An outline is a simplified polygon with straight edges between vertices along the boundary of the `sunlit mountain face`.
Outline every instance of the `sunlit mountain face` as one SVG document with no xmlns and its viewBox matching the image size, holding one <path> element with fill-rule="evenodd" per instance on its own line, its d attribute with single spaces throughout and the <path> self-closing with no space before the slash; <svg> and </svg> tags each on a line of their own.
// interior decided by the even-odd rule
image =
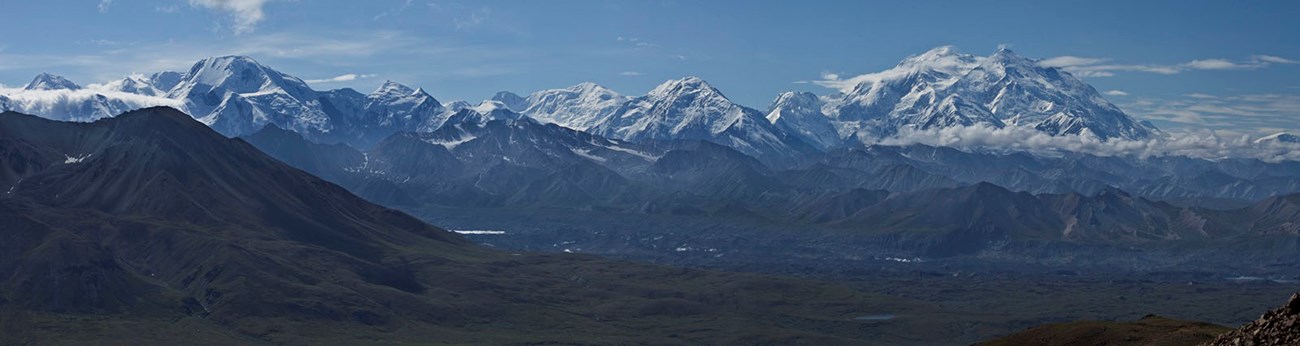
<svg viewBox="0 0 1300 346">
<path fill-rule="evenodd" d="M 14 4 L 6 22 L 25 29 L 0 41 L 0 240 L 0 344 L 473 344 L 1294 345 L 1300 270 L 1300 147 L 1295 79 L 1300 51 L 1284 34 L 1297 5 L 1228 3 L 1037 5 L 890 3 L 311 2 L 197 0 L 171 3 Z"/>
</svg>

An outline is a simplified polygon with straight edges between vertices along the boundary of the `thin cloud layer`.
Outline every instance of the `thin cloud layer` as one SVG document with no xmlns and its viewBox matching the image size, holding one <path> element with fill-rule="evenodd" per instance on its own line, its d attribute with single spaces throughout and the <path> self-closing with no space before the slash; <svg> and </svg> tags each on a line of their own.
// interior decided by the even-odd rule
<svg viewBox="0 0 1300 346">
<path fill-rule="evenodd" d="M 903 130 L 898 136 L 877 140 L 864 141 L 870 144 L 897 145 L 923 144 L 934 146 L 944 146 L 972 150 L 1011 151 L 1023 151 L 1044 155 L 1058 155 L 1062 153 L 1071 152 L 1105 156 L 1133 156 L 1137 157 L 1182 156 L 1213 160 L 1232 158 L 1251 158 L 1271 162 L 1300 160 L 1300 143 L 1290 143 L 1278 141 L 1262 141 L 1258 143 L 1250 135 L 1222 136 L 1212 131 L 1199 131 L 1167 134 L 1163 137 L 1146 140 L 1126 140 L 1120 139 L 1102 140 L 1091 134 L 1055 136 L 1030 128 L 1018 127 L 998 128 L 986 125 L 922 130 Z"/>
<path fill-rule="evenodd" d="M 357 80 L 358 79 L 371 78 L 376 76 L 376 74 L 356 74 L 350 73 L 329 78 L 321 79 L 309 79 L 304 81 L 307 83 L 313 83 L 317 84 L 321 83 L 344 82 Z"/>
<path fill-rule="evenodd" d="M 265 14 L 262 7 L 270 0 L 189 0 L 190 6 L 200 7 L 220 12 L 224 12 L 231 16 L 233 23 L 233 30 L 236 35 L 240 35 L 253 32 L 258 24 L 265 19 Z"/>
<path fill-rule="evenodd" d="M 156 106 L 166 106 L 186 111 L 184 102 L 163 97 L 148 96 L 122 92 L 93 89 L 89 87 L 77 90 L 27 90 L 20 88 L 11 88 L 0 86 L 0 96 L 8 101 L 9 108 L 4 110 L 10 110 L 22 113 L 51 117 L 56 117 L 73 113 L 68 107 L 77 107 L 98 102 L 101 97 L 122 102 L 123 109 L 117 111 L 125 111 Z M 96 119 L 69 119 L 79 121 L 88 121 Z"/>
<path fill-rule="evenodd" d="M 1059 68 L 1077 76 L 1085 78 L 1108 77 L 1114 76 L 1118 72 L 1141 72 L 1170 75 L 1192 70 L 1224 70 L 1257 69 L 1264 68 L 1274 64 L 1296 64 L 1296 61 L 1281 57 L 1268 55 L 1256 55 L 1242 61 L 1234 61 L 1219 58 L 1197 59 L 1180 64 L 1171 65 L 1149 64 L 1116 64 L 1110 63 L 1113 59 L 1071 56 L 1062 56 L 1050 58 L 1039 61 L 1039 66 Z"/>
<path fill-rule="evenodd" d="M 1253 94 L 1218 96 L 1201 93 L 1193 93 L 1173 98 L 1143 98 L 1120 104 L 1123 109 L 1135 115 L 1146 119 L 1164 121 L 1192 125 L 1205 128 L 1220 129 L 1252 128 L 1266 130 L 1295 130 L 1300 121 L 1300 94 Z"/>
</svg>

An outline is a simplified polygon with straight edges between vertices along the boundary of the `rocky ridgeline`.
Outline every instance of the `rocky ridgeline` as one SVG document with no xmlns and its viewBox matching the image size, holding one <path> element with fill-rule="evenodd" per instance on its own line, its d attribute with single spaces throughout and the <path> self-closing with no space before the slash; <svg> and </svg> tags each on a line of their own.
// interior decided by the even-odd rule
<svg viewBox="0 0 1300 346">
<path fill-rule="evenodd" d="M 1267 312 L 1257 320 L 1228 333 L 1221 335 L 1212 341 L 1202 345 L 1219 346 L 1245 346 L 1300 345 L 1300 293 L 1296 293 L 1290 299 L 1286 305 L 1281 308 Z"/>
</svg>

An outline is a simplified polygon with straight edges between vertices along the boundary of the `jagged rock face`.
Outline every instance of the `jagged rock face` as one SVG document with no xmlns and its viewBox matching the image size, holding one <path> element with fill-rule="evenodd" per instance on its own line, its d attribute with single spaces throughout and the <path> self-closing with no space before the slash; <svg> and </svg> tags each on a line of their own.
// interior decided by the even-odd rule
<svg viewBox="0 0 1300 346">
<path fill-rule="evenodd" d="M 1212 346 L 1285 346 L 1300 345 L 1300 293 L 1292 295 L 1287 304 L 1280 308 L 1267 312 L 1257 320 L 1228 333 L 1222 335 L 1203 345 Z"/>
</svg>

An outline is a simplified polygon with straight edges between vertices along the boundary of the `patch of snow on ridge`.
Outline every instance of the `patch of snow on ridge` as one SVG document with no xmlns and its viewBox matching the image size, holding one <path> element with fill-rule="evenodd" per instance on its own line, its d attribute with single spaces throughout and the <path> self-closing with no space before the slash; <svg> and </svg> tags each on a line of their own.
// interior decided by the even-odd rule
<svg viewBox="0 0 1300 346">
<path fill-rule="evenodd" d="M 86 159 L 93 155 L 92 154 L 88 154 L 75 157 L 71 156 L 65 154 L 65 158 L 64 164 L 70 164 L 83 162 Z"/>
<path fill-rule="evenodd" d="M 476 136 L 466 136 L 466 137 L 454 140 L 444 141 L 437 140 L 431 139 L 425 140 L 425 142 L 436 145 L 441 145 L 448 149 L 448 150 L 452 150 L 459 145 L 473 140 L 477 138 Z"/>
<path fill-rule="evenodd" d="M 507 233 L 505 231 L 493 230 L 450 230 L 450 231 L 458 234 L 475 235 L 502 235 Z"/>
</svg>

